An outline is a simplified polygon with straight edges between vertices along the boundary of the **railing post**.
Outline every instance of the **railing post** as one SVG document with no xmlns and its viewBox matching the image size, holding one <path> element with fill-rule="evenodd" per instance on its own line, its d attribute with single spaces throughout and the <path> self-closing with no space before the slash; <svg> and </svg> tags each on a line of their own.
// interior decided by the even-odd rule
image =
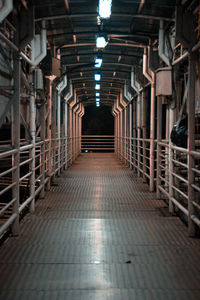
<svg viewBox="0 0 200 300">
<path fill-rule="evenodd" d="M 69 125 L 70 131 L 69 131 L 70 147 L 70 164 L 72 164 L 73 158 L 73 150 L 72 146 L 73 147 L 72 143 L 73 139 L 73 130 L 72 125 L 73 127 L 72 116 L 72 109 L 73 108 L 69 107 Z"/>
<path fill-rule="evenodd" d="M 64 102 L 64 135 L 65 151 L 65 169 L 67 169 L 68 165 L 67 166 L 68 148 L 68 142 L 67 138 L 68 134 L 67 128 L 68 130 L 67 126 L 68 118 L 68 106 L 67 102 Z"/>
<path fill-rule="evenodd" d="M 154 148 L 155 130 L 155 75 L 152 71 L 152 75 L 151 92 L 151 107 L 150 126 L 150 191 L 153 192 L 154 190 L 154 157 L 155 153 Z"/>
<path fill-rule="evenodd" d="M 190 53 L 189 58 L 189 63 L 188 78 L 189 82 L 188 99 L 188 151 L 189 149 L 188 158 L 188 209 L 189 213 L 188 220 L 188 230 L 189 236 L 195 236 L 196 232 L 196 228 L 194 223 L 191 218 L 192 215 L 194 215 L 195 211 L 193 203 L 194 199 L 194 190 L 192 186 L 194 182 L 194 173 L 192 169 L 195 167 L 195 158 L 191 155 L 191 151 L 195 151 L 195 76 L 196 72 L 195 67 L 195 62 L 196 54 L 194 53 Z"/>
<path fill-rule="evenodd" d="M 172 213 L 174 212 L 174 206 L 172 200 L 172 199 L 174 195 L 174 191 L 173 186 L 174 182 L 173 177 L 173 160 L 172 162 L 173 156 L 173 152 L 171 139 L 169 137 L 169 154 L 168 159 L 169 167 L 168 165 L 169 175 L 169 212 Z M 171 106 L 169 110 L 169 133 L 171 133 L 174 123 L 174 111 Z"/>
<path fill-rule="evenodd" d="M 125 106 L 124 109 L 124 163 L 126 166 L 127 160 L 127 106 Z"/>
<path fill-rule="evenodd" d="M 162 134 L 162 96 L 158 96 L 157 99 L 157 178 L 156 191 L 157 199 L 160 199 L 161 194 L 160 193 L 159 187 L 161 184 L 161 178 L 160 180 L 161 172 L 161 166 L 160 168 L 161 162 L 161 151 L 162 147 L 158 144 L 161 142 Z"/>
<path fill-rule="evenodd" d="M 49 178 L 48 182 L 47 183 L 47 190 L 50 190 L 51 177 L 52 171 L 52 158 L 51 154 L 52 148 L 52 128 L 52 81 L 49 81 L 49 95 L 47 105 L 47 109 L 48 113 L 47 118 L 47 134 L 48 144 L 47 161 L 47 166 L 48 170 L 47 175 Z"/>
<path fill-rule="evenodd" d="M 61 171 L 61 125 L 60 127 L 61 123 L 60 115 L 61 113 L 61 100 L 60 93 L 56 92 L 57 96 L 56 99 L 57 97 L 57 153 L 58 151 L 57 156 L 57 161 L 58 173 L 57 171 L 58 176 L 60 175 Z"/>
<path fill-rule="evenodd" d="M 40 195 L 40 198 L 44 198 L 45 190 L 45 134 L 46 130 L 45 125 L 45 105 L 42 105 L 40 109 L 40 119 L 41 131 L 40 129 L 42 143 L 41 148 L 41 176 L 41 183 L 42 187 Z"/>
<path fill-rule="evenodd" d="M 52 84 L 52 120 L 51 129 L 52 147 L 53 164 L 52 169 L 53 175 L 53 179 L 55 177 L 56 169 L 57 158 L 56 153 L 56 148 L 57 143 L 56 138 L 56 90 L 54 86 L 54 84 Z"/>
<path fill-rule="evenodd" d="M 141 130 L 140 131 L 141 119 L 140 108 L 141 103 L 140 94 L 138 94 L 137 97 L 137 155 L 138 153 L 137 162 L 137 168 L 138 166 L 137 171 L 138 177 L 140 177 L 140 169 L 141 155 L 140 146 Z"/>
<path fill-rule="evenodd" d="M 136 164 L 137 162 L 137 154 L 136 152 L 137 148 L 136 150 L 137 144 L 136 129 L 136 101 L 134 101 L 133 106 L 133 123 L 134 121 L 133 125 L 134 123 L 133 132 L 133 158 L 134 168 L 134 172 L 137 172 Z"/>
<path fill-rule="evenodd" d="M 147 136 L 146 127 L 146 123 L 147 107 L 146 109 L 147 105 L 146 100 L 145 92 L 143 89 L 143 107 L 142 105 L 143 109 L 143 113 L 142 111 L 143 116 L 142 120 L 143 124 L 142 123 L 143 137 L 143 144 L 142 142 L 143 146 L 143 182 L 146 182 L 146 175 L 145 177 L 146 171 L 147 160 L 146 158 L 147 154 L 146 147 L 146 142 L 145 140 Z"/>
<path fill-rule="evenodd" d="M 129 129 L 130 127 L 129 134 L 130 142 L 129 149 L 130 155 L 129 153 L 130 166 L 131 170 L 132 168 L 132 134 L 133 130 L 132 117 L 132 103 L 130 103 L 129 108 Z"/>
<path fill-rule="evenodd" d="M 19 53 L 14 53 L 14 63 L 13 67 L 14 85 L 14 100 L 12 114 L 13 112 L 12 135 L 12 143 L 15 149 L 17 149 L 17 153 L 13 154 L 12 161 L 12 165 L 15 168 L 12 174 L 12 178 L 13 184 L 15 181 L 15 185 L 12 190 L 13 198 L 17 198 L 13 205 L 13 209 L 12 213 L 17 215 L 16 216 L 14 223 L 13 221 L 12 228 L 12 233 L 15 237 L 15 235 L 19 235 L 20 230 L 19 225 L 19 186 L 20 168 L 19 163 L 20 165 L 20 80 L 21 76 L 20 71 L 21 67 L 20 62 Z M 17 45 L 18 43 L 18 31 L 16 31 L 16 33 L 15 39 Z"/>
<path fill-rule="evenodd" d="M 30 151 L 30 155 L 32 159 L 31 162 L 31 171 L 32 173 L 30 179 L 30 193 L 32 197 L 32 199 L 30 207 L 30 211 L 33 212 L 35 211 L 35 137 L 36 131 L 35 118 L 36 114 L 35 97 L 35 92 L 34 81 L 33 72 L 32 75 L 32 85 L 30 97 L 30 130 L 32 138 L 31 144 L 32 142 L 32 148 Z"/>
</svg>

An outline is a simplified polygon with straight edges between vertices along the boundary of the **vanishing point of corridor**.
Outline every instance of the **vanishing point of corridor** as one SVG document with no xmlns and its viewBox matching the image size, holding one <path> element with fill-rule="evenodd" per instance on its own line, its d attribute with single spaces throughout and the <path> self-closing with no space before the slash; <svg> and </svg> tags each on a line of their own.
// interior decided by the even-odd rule
<svg viewBox="0 0 200 300">
<path fill-rule="evenodd" d="M 113 153 L 86 153 L 80 155 L 72 167 L 56 180 L 45 198 L 37 201 L 35 213 L 26 215 L 21 224 L 21 235 L 16 238 L 9 238 L 0 249 L 0 300 L 38 300 L 91 299 L 170 300 L 200 300 L 200 269 L 199 265 L 200 255 L 200 239 L 188 238 L 187 229 L 178 217 L 167 215 L 164 202 L 156 199 L 155 194 L 148 191 L 148 186 L 142 183 L 142 179 L 138 178 L 133 171 L 127 168 L 118 161 Z"/>
</svg>

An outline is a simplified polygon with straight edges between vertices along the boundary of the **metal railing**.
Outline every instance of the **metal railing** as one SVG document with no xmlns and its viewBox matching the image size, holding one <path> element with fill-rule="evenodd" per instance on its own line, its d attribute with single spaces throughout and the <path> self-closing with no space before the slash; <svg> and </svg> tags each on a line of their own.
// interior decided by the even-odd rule
<svg viewBox="0 0 200 300">
<path fill-rule="evenodd" d="M 140 177 L 142 177 L 144 182 L 146 182 L 150 185 L 151 180 L 154 184 L 154 190 L 156 190 L 158 199 L 163 199 L 169 206 L 169 211 L 172 212 L 181 211 L 185 218 L 185 221 L 189 222 L 193 222 L 200 227 L 200 151 L 190 151 L 187 149 L 175 146 L 165 140 L 158 142 L 155 140 L 139 138 L 122 137 L 116 136 L 115 139 L 115 151 L 118 158 L 129 167 L 134 169 Z M 192 168 L 189 168 L 189 159 L 191 156 L 194 160 L 194 164 Z M 150 146 L 153 141 L 153 151 Z M 153 159 L 151 162 L 151 155 Z"/>
<path fill-rule="evenodd" d="M 81 151 L 86 152 L 101 152 L 99 151 L 108 152 L 114 152 L 114 136 L 110 135 L 82 135 L 81 144 Z"/>
<path fill-rule="evenodd" d="M 50 187 L 51 178 L 59 174 L 69 166 L 70 166 L 80 153 L 80 147 L 81 137 L 66 137 L 64 138 L 51 140 L 47 139 L 43 141 L 39 140 L 34 144 L 23 145 L 18 149 L 12 149 L 0 152 L 0 238 L 16 220 L 28 205 L 34 205 L 35 198 L 41 193 L 43 198 L 45 189 L 46 188 Z M 13 163 L 17 154 L 19 155 L 19 164 L 17 165 Z M 34 147 L 35 151 L 35 157 L 31 157 L 31 151 Z M 15 173 L 18 168 L 18 177 Z M 34 170 L 32 163 L 34 159 Z M 61 146 L 58 148 L 58 144 Z"/>
</svg>

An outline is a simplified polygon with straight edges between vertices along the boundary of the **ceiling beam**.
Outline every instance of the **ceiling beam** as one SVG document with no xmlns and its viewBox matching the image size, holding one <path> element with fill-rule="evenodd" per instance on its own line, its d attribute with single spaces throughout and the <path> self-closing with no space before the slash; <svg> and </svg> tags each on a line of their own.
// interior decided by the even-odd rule
<svg viewBox="0 0 200 300">
<path fill-rule="evenodd" d="M 160 21 L 160 20 L 169 21 L 176 21 L 174 20 L 176 19 L 162 16 L 149 15 L 141 14 L 136 14 L 118 13 L 112 13 L 111 15 L 111 19 L 116 17 L 121 18 L 131 18 L 155 20 Z M 93 18 L 97 18 L 98 14 L 96 13 L 82 13 L 78 14 L 73 14 L 65 15 L 67 14 L 62 15 L 46 16 L 35 18 L 35 20 L 36 22 L 44 20 L 52 20 L 70 18 Z"/>
<path fill-rule="evenodd" d="M 148 46 L 148 44 L 144 44 L 136 42 L 135 43 L 130 41 L 130 43 L 111 43 L 109 41 L 107 46 L 118 46 L 123 47 L 140 48 L 144 48 Z M 59 48 L 65 48 L 82 47 L 95 46 L 96 48 L 96 43 L 91 43 L 87 42 L 89 43 L 78 43 L 70 44 L 58 45 Z"/>
<path fill-rule="evenodd" d="M 143 55 L 142 51 L 141 53 L 137 52 L 139 53 L 135 53 L 129 54 L 123 53 L 120 51 L 119 53 L 115 52 L 109 52 L 103 51 L 105 52 L 100 53 L 101 57 L 103 58 L 103 57 L 108 55 L 108 56 L 110 55 L 117 56 L 121 55 L 123 57 L 139 57 L 137 56 L 142 57 Z M 99 55 L 98 51 L 97 53 L 93 52 L 85 52 L 83 53 L 80 52 L 76 53 L 68 53 L 70 54 L 61 53 L 61 54 L 62 59 L 64 56 L 64 58 L 70 56 L 68 57 L 76 56 L 78 54 L 80 56 L 90 56 L 92 55 L 97 56 Z"/>
</svg>

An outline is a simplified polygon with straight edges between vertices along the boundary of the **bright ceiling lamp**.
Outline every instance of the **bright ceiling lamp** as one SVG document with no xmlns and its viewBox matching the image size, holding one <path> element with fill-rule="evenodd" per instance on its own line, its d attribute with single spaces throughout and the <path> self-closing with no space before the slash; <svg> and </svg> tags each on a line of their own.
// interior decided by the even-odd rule
<svg viewBox="0 0 200 300">
<path fill-rule="evenodd" d="M 100 90 L 100 84 L 96 84 L 95 87 L 96 90 Z"/>
<path fill-rule="evenodd" d="M 98 36 L 96 39 L 96 47 L 99 48 L 105 48 L 107 44 L 105 37 L 101 36 Z"/>
<path fill-rule="evenodd" d="M 100 81 L 101 79 L 101 75 L 100 74 L 96 74 L 94 75 L 95 81 Z"/>
<path fill-rule="evenodd" d="M 102 64 L 103 60 L 102 58 L 95 58 L 95 66 L 96 68 L 100 68 Z"/>
<path fill-rule="evenodd" d="M 98 92 L 96 92 L 96 97 L 99 97 L 100 95 L 100 93 Z"/>
<path fill-rule="evenodd" d="M 99 14 L 102 19 L 105 18 L 110 18 L 111 14 L 112 0 L 99 0 Z"/>
<path fill-rule="evenodd" d="M 96 98 L 96 102 L 99 102 L 100 100 L 100 98 Z"/>
<path fill-rule="evenodd" d="M 96 106 L 99 107 L 100 105 L 100 103 L 96 103 Z"/>
</svg>

